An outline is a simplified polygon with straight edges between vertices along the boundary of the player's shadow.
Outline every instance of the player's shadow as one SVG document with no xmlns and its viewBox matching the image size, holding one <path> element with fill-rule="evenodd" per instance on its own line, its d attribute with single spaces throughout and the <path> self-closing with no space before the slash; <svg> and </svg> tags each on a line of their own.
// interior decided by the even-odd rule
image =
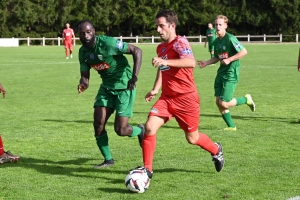
<svg viewBox="0 0 300 200">
<path fill-rule="evenodd" d="M 164 173 L 173 173 L 175 172 L 188 173 L 211 174 L 211 172 L 209 171 L 205 171 L 193 170 L 189 170 L 177 168 L 165 168 L 163 169 L 157 169 L 155 170 L 155 174 Z M 126 193 L 130 193 L 134 195 L 136 193 L 133 193 L 127 190 L 124 184 L 124 179 L 123 179 L 119 181 L 121 182 L 116 182 L 116 184 L 122 184 L 124 185 L 124 189 L 112 187 L 107 187 L 103 188 L 103 187 L 97 189 L 99 190 L 106 193 L 122 193 L 122 194 Z M 122 172 L 122 173 L 123 175 L 127 173 L 128 173 L 128 171 L 124 173 L 123 172 L 124 171 L 119 171 L 116 173 Z M 126 176 L 122 177 L 125 178 L 125 177 Z M 116 172 L 115 170 L 114 172 Z"/>
<path fill-rule="evenodd" d="M 264 121 L 273 121 L 282 122 L 286 123 L 291 121 L 289 120 L 292 118 L 276 117 L 268 117 L 252 116 L 244 116 L 232 115 L 233 120 L 234 119 L 247 120 Z M 221 115 L 217 114 L 202 114 L 201 113 L 200 118 L 203 117 L 207 117 L 222 118 Z"/>
</svg>

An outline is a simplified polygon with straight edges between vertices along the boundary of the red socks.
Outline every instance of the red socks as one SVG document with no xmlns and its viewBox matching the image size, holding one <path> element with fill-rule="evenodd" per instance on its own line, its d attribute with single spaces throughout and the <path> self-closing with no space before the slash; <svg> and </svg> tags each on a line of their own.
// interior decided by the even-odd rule
<svg viewBox="0 0 300 200">
<path fill-rule="evenodd" d="M 144 167 L 148 168 L 151 173 L 153 171 L 152 167 L 153 163 L 154 153 L 156 146 L 156 134 L 152 135 L 149 135 L 145 134 L 142 144 L 143 159 Z"/>
<path fill-rule="evenodd" d="M 68 56 L 68 49 L 65 49 L 65 52 L 67 58 Z"/>
<path fill-rule="evenodd" d="M 1 156 L 4 152 L 4 150 L 1 134 L 0 136 L 0 154 Z"/>
<path fill-rule="evenodd" d="M 212 141 L 206 134 L 200 133 L 199 134 L 199 138 L 196 144 L 197 145 L 201 147 L 203 149 L 209 152 L 213 155 L 216 155 L 218 152 L 218 146 L 214 143 Z"/>
</svg>

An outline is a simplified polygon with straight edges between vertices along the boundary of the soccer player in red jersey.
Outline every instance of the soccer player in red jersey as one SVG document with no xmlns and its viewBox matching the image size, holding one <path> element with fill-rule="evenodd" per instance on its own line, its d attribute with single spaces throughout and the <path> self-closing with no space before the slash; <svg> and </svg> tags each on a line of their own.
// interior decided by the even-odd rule
<svg viewBox="0 0 300 200">
<path fill-rule="evenodd" d="M 186 38 L 176 34 L 176 27 L 178 20 L 177 14 L 170 10 L 161 10 L 156 16 L 156 22 L 157 30 L 163 42 L 159 44 L 156 51 L 158 56 L 152 59 L 152 65 L 158 69 L 153 88 L 145 97 L 146 103 L 155 98 L 161 86 L 162 88 L 161 95 L 151 109 L 145 124 L 145 132 L 144 139 L 142 143 L 143 159 L 144 167 L 137 167 L 137 169 L 144 169 L 147 173 L 150 179 L 152 178 L 153 169 L 152 168 L 154 153 L 156 146 L 156 133 L 160 127 L 174 117 L 185 134 L 188 144 L 196 145 L 209 152 L 212 156 L 215 166 L 217 172 L 221 171 L 225 161 L 223 155 L 221 143 L 215 143 L 205 134 L 198 131 L 200 111 L 200 100 L 195 83 L 194 78 L 193 71 L 196 65 L 191 46 Z"/>
<path fill-rule="evenodd" d="M 72 58 L 73 46 L 73 42 L 75 45 L 75 36 L 74 32 L 72 28 L 70 28 L 70 24 L 68 23 L 67 23 L 65 28 L 62 33 L 63 41 L 65 49 L 66 60 L 67 59 L 69 59 L 69 54 L 70 56 L 70 58 Z"/>
<path fill-rule="evenodd" d="M 0 164 L 2 164 L 6 162 L 14 162 L 18 161 L 19 157 L 19 156 L 14 155 L 9 152 L 10 151 L 5 152 L 4 149 L 3 143 L 1 135 L 0 136 Z M 3 97 L 4 99 L 5 97 L 6 91 L 3 87 L 1 83 L 0 84 L 0 93 L 2 93 Z"/>
</svg>

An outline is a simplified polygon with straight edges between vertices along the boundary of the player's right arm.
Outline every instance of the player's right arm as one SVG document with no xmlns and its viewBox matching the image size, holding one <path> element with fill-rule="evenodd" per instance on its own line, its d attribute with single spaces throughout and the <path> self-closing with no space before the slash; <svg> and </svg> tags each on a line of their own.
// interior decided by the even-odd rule
<svg viewBox="0 0 300 200">
<path fill-rule="evenodd" d="M 78 87 L 78 93 L 80 94 L 86 90 L 88 88 L 89 84 L 90 72 L 88 71 L 81 71 L 81 76 Z"/>
<path fill-rule="evenodd" d="M 197 62 L 200 68 L 203 68 L 207 66 L 208 65 L 214 64 L 218 62 L 219 60 L 219 58 L 215 57 L 211 58 L 210 60 L 206 61 L 198 60 Z"/>
<path fill-rule="evenodd" d="M 88 87 L 89 86 L 90 72 L 90 66 L 86 63 L 87 61 L 86 57 L 85 59 L 85 54 L 83 50 L 81 48 L 79 51 L 79 55 L 80 71 L 81 77 L 79 81 L 78 89 L 78 93 L 80 94 L 85 91 Z"/>
<path fill-rule="evenodd" d="M 153 88 L 151 91 L 146 94 L 145 98 L 146 102 L 148 102 L 155 98 L 156 94 L 158 94 L 159 89 L 161 88 L 162 82 L 162 75 L 160 69 L 158 68 L 156 77 Z"/>
</svg>

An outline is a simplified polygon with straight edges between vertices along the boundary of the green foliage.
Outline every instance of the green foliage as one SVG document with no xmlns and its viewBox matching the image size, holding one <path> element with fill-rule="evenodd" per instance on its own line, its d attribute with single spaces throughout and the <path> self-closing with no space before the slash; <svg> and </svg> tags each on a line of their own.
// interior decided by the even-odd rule
<svg viewBox="0 0 300 200">
<path fill-rule="evenodd" d="M 115 134 L 113 125 L 114 113 L 110 118 L 106 127 L 109 135 L 109 142 L 116 165 L 105 169 L 93 169 L 93 165 L 103 162 L 96 144 L 93 131 L 93 102 L 101 81 L 96 71 L 91 71 L 90 87 L 83 94 L 78 95 L 76 90 L 79 79 L 79 66 L 77 53 L 80 46 L 75 46 L 73 59 L 65 60 L 64 50 L 63 46 L 0 48 L 0 58 L 1 62 L 0 81 L 7 91 L 6 98 L 0 100 L 0 108 L 1 134 L 3 138 L 5 150 L 10 150 L 21 157 L 18 163 L 7 163 L 0 166 L 1 179 L 0 190 L 0 199 L 15 199 L 42 200 L 46 199 L 81 200 L 91 199 L 96 200 L 174 200 L 193 199 L 213 200 L 220 199 L 239 200 L 244 199 L 267 200 L 265 199 L 281 200 L 299 196 L 299 124 L 299 73 L 296 68 L 299 48 L 297 44 L 245 44 L 249 54 L 241 60 L 241 76 L 234 97 L 243 97 L 247 92 L 251 94 L 257 106 L 256 112 L 252 113 L 246 104 L 230 109 L 238 130 L 234 132 L 223 132 L 225 124 L 215 104 L 213 93 L 213 84 L 218 66 L 208 66 L 204 69 L 194 68 L 194 76 L 201 99 L 201 116 L 199 130 L 209 135 L 211 140 L 222 142 L 226 161 L 224 169 L 218 174 L 215 170 L 210 154 L 196 146 L 187 143 L 183 132 L 174 118 L 157 132 L 157 146 L 154 159 L 154 175 L 148 191 L 143 194 L 133 194 L 127 191 L 124 184 L 124 179 L 129 169 L 142 164 L 142 155 L 137 138 L 120 137 Z M 156 71 L 151 65 L 151 60 L 155 53 L 156 45 L 139 45 L 143 51 L 143 61 L 137 84 L 137 95 L 134 106 L 134 116 L 128 121 L 133 125 L 145 122 L 148 113 L 154 102 L 145 103 L 144 96 L 152 88 Z M 192 46 L 196 59 L 209 59 L 209 54 L 202 44 Z M 128 59 L 132 64 L 132 58 L 129 54 Z"/>
<path fill-rule="evenodd" d="M 137 35 L 150 36 L 155 28 L 155 16 L 158 11 L 166 8 L 174 10 L 179 15 L 178 34 L 185 35 L 205 35 L 207 22 L 213 22 L 217 14 L 224 14 L 229 18 L 230 26 L 233 33 L 246 34 L 292 34 L 299 33 L 300 25 L 300 0 L 269 0 L 265 1 L 257 0 L 203 0 L 199 1 L 189 0 L 177 0 L 173 1 L 167 0 L 92 0 L 49 0 L 45 1 L 41 0 L 0 0 L 0 37 L 25 37 L 31 35 L 33 32 L 42 35 L 48 32 L 55 32 L 59 35 L 67 22 L 76 30 L 78 21 L 85 19 L 89 19 L 94 23 L 97 30 L 111 36 L 133 36 Z"/>
</svg>

